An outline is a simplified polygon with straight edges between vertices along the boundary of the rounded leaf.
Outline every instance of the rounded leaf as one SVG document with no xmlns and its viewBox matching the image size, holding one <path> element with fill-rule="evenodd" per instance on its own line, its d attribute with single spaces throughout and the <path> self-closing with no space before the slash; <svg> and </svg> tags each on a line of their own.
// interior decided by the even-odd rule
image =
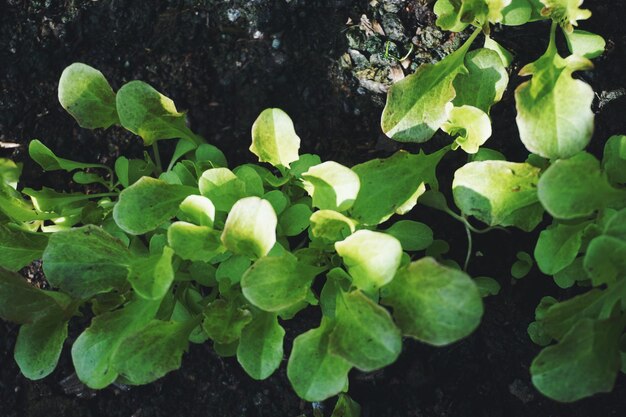
<svg viewBox="0 0 626 417">
<path fill-rule="evenodd" d="M 257 118 L 252 127 L 252 144 L 250 147 L 250 151 L 258 156 L 260 162 L 267 162 L 275 166 L 289 167 L 291 163 L 299 159 L 298 152 L 300 145 L 300 139 L 295 131 L 293 123 L 289 116 L 283 110 L 276 108 L 271 108 L 263 111 Z"/>
<path fill-rule="evenodd" d="M 236 202 L 228 215 L 221 238 L 223 245 L 234 253 L 247 256 L 251 258 L 259 258 L 268 254 L 276 242 L 276 235 L 277 217 L 272 206 L 269 202 L 258 197 L 246 197 Z"/>
</svg>

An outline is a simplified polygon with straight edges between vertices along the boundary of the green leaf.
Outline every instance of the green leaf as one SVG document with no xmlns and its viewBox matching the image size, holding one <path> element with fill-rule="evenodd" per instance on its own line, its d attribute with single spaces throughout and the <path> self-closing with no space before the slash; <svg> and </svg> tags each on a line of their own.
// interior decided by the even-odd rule
<svg viewBox="0 0 626 417">
<path fill-rule="evenodd" d="M 22 173 L 23 163 L 16 163 L 10 159 L 4 158 L 0 158 L 0 182 L 7 184 L 10 188 L 16 189 L 20 177 Z"/>
<path fill-rule="evenodd" d="M 606 178 L 601 172 L 598 160 L 591 154 L 582 152 L 567 160 L 559 160 L 552 164 L 543 174 L 538 183 L 538 196 L 541 203 L 548 213 L 557 219 L 571 219 L 589 216 L 595 211 L 608 206 L 617 205 L 623 205 L 626 200 L 626 192 L 611 187 Z"/>
<path fill-rule="evenodd" d="M 602 168 L 608 178 L 611 185 L 617 185 L 626 184 L 626 135 L 616 135 L 609 138 L 605 145 L 602 163 Z"/>
<path fill-rule="evenodd" d="M 312 213 L 311 209 L 305 204 L 296 204 L 286 209 L 280 216 L 278 222 L 281 228 L 282 232 L 285 236 L 297 236 L 309 227 L 309 218 L 311 217 Z"/>
<path fill-rule="evenodd" d="M 121 192 L 118 201 L 113 210 L 113 217 L 118 226 L 127 233 L 134 235 L 140 235 L 154 230 L 162 224 L 175 216 L 182 201 L 190 195 L 197 193 L 196 188 L 179 185 L 168 184 L 163 181 L 148 177 L 144 177 Z"/>
<path fill-rule="evenodd" d="M 480 31 L 476 30 L 461 48 L 435 64 L 422 64 L 415 73 L 408 76 L 391 86 L 388 92 L 387 102 L 382 114 L 381 125 L 383 132 L 392 139 L 404 142 L 424 142 L 430 139 L 447 119 L 446 104 L 453 100 L 456 94 L 452 83 L 458 74 L 468 72 L 464 66 L 464 58 L 471 44 Z"/>
<path fill-rule="evenodd" d="M 277 217 L 271 205 L 268 201 L 255 197 L 246 197 L 236 202 L 228 215 L 221 238 L 222 242 L 226 248 L 237 254 L 244 255 L 253 259 L 262 257 L 268 254 L 276 242 L 276 235 Z"/>
<path fill-rule="evenodd" d="M 502 11 L 503 17 L 502 24 L 509 26 L 519 26 L 524 24 L 530 21 L 531 19 L 533 9 L 530 3 L 526 0 L 511 0 L 508 6 L 506 6 Z"/>
<path fill-rule="evenodd" d="M 521 251 L 516 253 L 516 260 L 513 264 L 511 268 L 511 274 L 514 278 L 519 279 L 524 278 L 531 270 L 534 262 L 531 256 L 525 252 Z"/>
<path fill-rule="evenodd" d="M 290 164 L 299 159 L 298 152 L 300 145 L 300 139 L 295 131 L 293 123 L 289 116 L 283 110 L 276 108 L 271 108 L 263 111 L 257 118 L 252 127 L 252 144 L 249 150 L 259 158 L 259 162 L 267 162 L 276 167 L 280 166 L 289 168 Z"/>
<path fill-rule="evenodd" d="M 246 186 L 245 182 L 235 175 L 233 172 L 226 168 L 215 168 L 204 171 L 199 180 L 199 189 L 202 195 L 210 199 L 218 211 L 229 211 L 238 200 L 246 196 Z"/>
<path fill-rule="evenodd" d="M 0 180 L 0 211 L 10 218 L 19 222 L 27 222 L 37 220 L 51 219 L 59 216 L 58 215 L 42 213 L 37 212 L 32 205 L 24 200 L 21 194 L 14 189 L 5 182 Z"/>
<path fill-rule="evenodd" d="M 237 350 L 237 359 L 243 368 L 253 379 L 260 380 L 266 379 L 276 371 L 280 365 L 283 357 L 283 340 L 285 335 L 285 331 L 278 322 L 276 314 L 261 312 L 254 316 L 252 320 L 247 326 L 243 328 Z"/>
<path fill-rule="evenodd" d="M 461 147 L 467 154 L 474 154 L 478 151 L 480 146 L 484 144 L 491 135 L 491 122 L 488 115 L 481 109 L 468 105 L 464 105 L 460 107 L 452 107 L 449 112 L 449 120 L 442 125 L 442 130 L 452 136 L 457 136 L 452 146 L 452 150 Z"/>
<path fill-rule="evenodd" d="M 35 140 L 30 141 L 28 150 L 30 157 L 46 171 L 63 170 L 70 172 L 77 169 L 96 168 L 101 168 L 104 166 L 100 164 L 96 164 L 77 162 L 73 161 L 56 156 L 53 152 L 40 141 L 35 139 Z"/>
<path fill-rule="evenodd" d="M 54 287 L 60 288 L 75 297 L 85 299 L 101 293 L 123 288 L 126 283 L 131 255 L 127 248 L 118 240 L 97 226 L 88 225 L 78 228 L 57 232 L 50 236 L 48 245 L 43 254 L 43 269 L 49 283 Z"/>
<path fill-rule="evenodd" d="M 579 223 L 581 224 L 570 225 L 558 223 L 554 224 L 545 230 L 541 232 L 535 248 L 534 255 L 538 266 L 544 274 L 553 275 L 562 270 L 573 262 L 579 252 L 582 242 L 583 232 L 588 223 Z"/>
<path fill-rule="evenodd" d="M 543 218 L 543 211 L 537 196 L 537 186 L 540 170 L 532 165 L 525 163 L 516 163 L 504 161 L 480 161 L 466 164 L 455 172 L 453 183 L 453 195 L 456 204 L 465 215 L 471 215 L 488 225 L 515 226 L 525 231 L 529 231 L 535 228 Z"/>
<path fill-rule="evenodd" d="M 589 32 L 581 30 L 573 30 L 571 33 L 565 32 L 568 47 L 571 53 L 585 58 L 592 59 L 602 55 L 605 49 L 606 43 L 602 36 Z"/>
<path fill-rule="evenodd" d="M 142 385 L 155 381 L 171 371 L 180 368 L 182 357 L 188 346 L 188 337 L 194 327 L 187 323 L 153 320 L 144 327 L 130 334 L 118 348 L 114 355 L 112 365 L 125 380 L 134 385 Z"/>
<path fill-rule="evenodd" d="M 262 178 L 255 168 L 250 164 L 245 164 L 247 165 L 242 165 L 234 169 L 236 176 L 244 182 L 245 186 L 245 196 L 255 196 L 262 197 L 265 192 Z"/>
<path fill-rule="evenodd" d="M 402 220 L 395 223 L 384 232 L 394 237 L 399 240 L 404 251 L 415 251 L 424 250 L 432 244 L 433 240 L 433 231 L 426 224 L 419 222 L 408 220 Z"/>
<path fill-rule="evenodd" d="M 512 63 L 514 58 L 512 54 L 501 45 L 497 42 L 488 36 L 485 36 L 484 48 L 489 49 L 497 53 L 500 59 L 502 64 L 506 67 L 510 67 Z M 525 1 L 527 0 L 520 0 Z M 507 75 L 508 78 L 508 72 Z"/>
<path fill-rule="evenodd" d="M 270 202 L 276 214 L 279 215 L 286 209 L 289 204 L 289 200 L 287 196 L 283 192 L 279 190 L 272 190 L 264 195 L 262 198 Z"/>
<path fill-rule="evenodd" d="M 53 372 L 57 365 L 63 346 L 68 334 L 68 322 L 57 317 L 51 316 L 33 323 L 21 326 L 15 345 L 14 357 L 23 375 L 32 380 L 39 380 L 49 375 Z"/>
<path fill-rule="evenodd" d="M 76 372 L 80 380 L 89 387 L 95 389 L 102 389 L 116 380 L 119 375 L 113 360 L 118 350 L 130 335 L 134 334 L 148 325 L 154 317 L 161 302 L 137 299 L 120 309 L 100 315 L 94 318 L 91 324 L 78 338 L 72 347 L 72 358 Z M 141 343 L 144 339 L 134 338 L 136 343 Z"/>
<path fill-rule="evenodd" d="M 571 402 L 601 392 L 610 392 L 613 388 L 620 367 L 619 344 L 619 339 L 624 326 L 622 322 L 614 319 L 597 321 L 585 319 L 578 322 L 564 337 L 561 342 L 556 345 L 545 348 L 534 360 L 531 366 L 532 382 L 541 393 L 552 399 L 563 402 Z"/>
<path fill-rule="evenodd" d="M 184 113 L 178 112 L 173 101 L 160 93 L 147 83 L 135 80 L 128 83 L 121 87 L 116 96 L 116 104 L 120 122 L 123 127 L 142 138 L 146 147 L 161 139 L 172 139 L 177 138 L 186 139 L 197 144 L 202 143 L 202 139 L 193 133 L 186 125 Z"/>
<path fill-rule="evenodd" d="M 406 267 L 401 269 L 390 284 L 381 289 L 382 303 L 393 308 L 393 317 L 405 335 L 436 346 L 447 345 L 467 336 L 476 329 L 483 313 L 483 306 L 479 290 L 473 280 L 463 271 L 440 265 L 432 258 L 427 257 L 411 263 Z"/>
<path fill-rule="evenodd" d="M 589 278 L 586 273 L 583 266 L 583 258 L 576 258 L 573 262 L 555 274 L 553 278 L 555 283 L 561 288 L 569 288 L 573 286 L 577 281 L 583 281 Z"/>
<path fill-rule="evenodd" d="M 217 255 L 224 252 L 225 248 L 221 245 L 220 233 L 206 226 L 199 226 L 180 221 L 176 221 L 168 229 L 167 236 L 169 245 L 177 255 L 186 260 L 208 262 Z"/>
<path fill-rule="evenodd" d="M 476 154 L 469 155 L 469 161 L 474 162 L 492 160 L 500 160 L 504 161 L 507 158 L 500 152 L 489 148 L 481 147 Z"/>
<path fill-rule="evenodd" d="M 63 213 L 66 210 L 70 210 L 81 206 L 83 202 L 92 198 L 102 197 L 102 195 L 95 194 L 73 193 L 58 192 L 52 189 L 44 187 L 40 190 L 34 190 L 30 188 L 24 188 L 22 192 L 31 197 L 32 203 L 38 211 Z M 55 217 L 61 217 L 59 214 Z"/>
<path fill-rule="evenodd" d="M 172 169 L 178 160 L 198 147 L 198 144 L 184 139 L 180 139 L 177 143 L 173 154 L 170 162 L 168 166 L 168 171 Z"/>
<path fill-rule="evenodd" d="M 41 319 L 50 316 L 60 316 L 72 301 L 64 294 L 41 290 L 31 285 L 21 276 L 16 273 L 0 267 L 0 317 L 4 320 L 14 322 L 20 324 L 27 324 L 36 322 Z"/>
<path fill-rule="evenodd" d="M 346 211 L 352 207 L 359 191 L 360 185 L 359 176 L 350 169 L 342 165 L 332 161 L 328 161 L 312 167 L 301 175 L 304 181 L 304 187 L 308 193 L 313 199 L 313 206 L 323 210 Z"/>
<path fill-rule="evenodd" d="M 342 240 L 354 232 L 357 224 L 358 223 L 338 212 L 330 210 L 320 210 L 313 213 L 310 218 L 311 228 L 311 233 L 315 238 L 319 238 L 328 243 L 333 243 L 337 241 Z"/>
<path fill-rule="evenodd" d="M 612 283 L 619 279 L 622 279 L 626 273 L 626 240 L 605 235 L 601 235 L 593 239 L 588 246 L 583 263 L 584 269 L 591 280 L 594 286 Z"/>
<path fill-rule="evenodd" d="M 500 284 L 494 278 L 481 276 L 474 278 L 474 280 L 482 297 L 484 298 L 491 295 L 496 295 L 500 292 L 501 288 Z"/>
<path fill-rule="evenodd" d="M 179 207 L 184 217 L 190 221 L 200 226 L 213 227 L 215 216 L 215 207 L 211 200 L 203 196 L 197 195 L 190 195 L 182 201 Z"/>
<path fill-rule="evenodd" d="M 508 83 L 509 78 L 503 62 L 498 53 L 486 48 L 481 48 L 468 52 L 465 58 L 465 66 L 468 72 L 459 74 L 454 80 L 453 85 L 457 94 L 453 101 L 454 107 L 471 106 L 480 109 L 485 113 L 489 113 L 491 106 L 501 100 Z"/>
<path fill-rule="evenodd" d="M 288 252 L 280 256 L 272 256 L 264 257 L 256 261 L 241 278 L 241 286 L 244 296 L 255 306 L 265 311 L 276 312 L 287 309 L 307 299 L 311 284 L 316 275 L 321 272 L 321 269 L 299 262 L 295 256 Z"/>
<path fill-rule="evenodd" d="M 85 64 L 79 63 L 74 63 L 64 69 L 59 81 L 58 98 L 62 106 L 78 123 L 81 127 L 89 129 L 102 128 L 107 128 L 119 122 L 115 104 L 116 96 L 103 74 L 99 71 Z"/>
<path fill-rule="evenodd" d="M 242 331 L 245 327 L 252 319 L 250 312 L 242 308 L 232 300 L 226 301 L 222 299 L 218 299 L 209 305 L 204 311 L 203 328 L 209 337 L 215 342 L 221 344 L 230 344 L 236 342 L 240 337 Z"/>
<path fill-rule="evenodd" d="M 295 338 L 292 351 L 287 365 L 287 376 L 297 394 L 306 401 L 322 401 L 341 392 L 346 386 L 348 382 L 348 373 L 351 368 L 351 364 L 339 356 L 329 353 L 329 334 L 332 328 L 323 322 L 320 327 L 306 332 Z"/>
<path fill-rule="evenodd" d="M 578 8 L 582 4 L 582 0 L 540 0 L 545 7 L 541 12 L 542 15 L 550 18 L 561 26 L 565 32 L 572 32 L 573 26 L 577 26 L 577 20 L 585 20 L 592 16 L 589 10 Z"/>
<path fill-rule="evenodd" d="M 331 415 L 331 417 L 359 417 L 361 414 L 361 408 L 359 404 L 353 400 L 347 395 L 343 394 L 339 394 L 339 398 Z"/>
<path fill-rule="evenodd" d="M 487 17 L 489 13 L 488 1 L 484 0 L 465 0 L 461 1 L 451 0 L 437 0 L 434 6 L 434 11 L 437 16 L 436 23 L 441 29 L 454 32 L 461 32 L 471 24 L 479 26 L 487 22 Z"/>
<path fill-rule="evenodd" d="M 160 253 L 153 255 L 134 259 L 130 266 L 130 272 L 128 279 L 136 293 L 143 298 L 154 300 L 161 300 L 167 293 L 174 279 L 174 270 L 172 264 L 172 259 L 174 252 L 170 247 L 165 246 Z"/>
<path fill-rule="evenodd" d="M 319 156 L 315 154 L 301 154 L 298 160 L 292 163 L 289 172 L 292 176 L 297 178 L 301 178 L 302 174 L 307 171 L 312 167 L 321 164 L 321 160 Z"/>
<path fill-rule="evenodd" d="M 361 185 L 360 190 L 351 212 L 351 217 L 365 225 L 376 225 L 386 220 L 402 208 L 402 212 L 406 212 L 409 207 L 405 204 L 409 202 L 414 205 L 418 197 L 425 191 L 424 184 L 429 184 L 433 189 L 437 187 L 435 168 L 445 153 L 445 149 L 428 155 L 421 153 L 416 155 L 401 151 L 385 159 L 376 159 L 357 165 L 353 169 L 359 176 Z"/>
<path fill-rule="evenodd" d="M 34 233 L 26 231 L 10 225 L 0 225 L 0 267 L 13 271 L 17 271 L 26 266 L 35 260 L 41 258 L 42 254 L 48 243 L 48 235 L 41 233 Z"/>
<path fill-rule="evenodd" d="M 400 330 L 394 323 L 390 315 L 386 310 L 375 303 L 361 292 L 357 290 L 349 293 L 341 293 L 337 300 L 335 315 L 336 319 L 335 326 L 330 335 L 329 350 L 334 354 L 341 356 L 362 371 L 372 371 L 386 366 L 394 362 L 400 354 L 402 346 L 402 335 Z"/>
<path fill-rule="evenodd" d="M 517 111 L 517 124 L 522 142 L 529 151 L 549 159 L 570 157 L 583 150 L 589 142 L 593 133 L 594 117 L 591 107 L 594 96 L 592 88 L 582 81 L 572 78 L 572 72 L 589 69 L 593 66 L 588 59 L 574 55 L 564 59 L 558 54 L 554 39 L 554 28 L 552 28 L 550 45 L 542 57 L 522 68 L 520 75 L 525 76 L 532 75 L 531 80 L 523 83 L 516 89 L 515 96 Z"/>
<path fill-rule="evenodd" d="M 214 167 L 227 167 L 228 165 L 227 160 L 223 152 L 213 145 L 209 144 L 201 144 L 196 150 L 195 154 L 195 158 L 198 163 L 208 162 Z"/>
<path fill-rule="evenodd" d="M 130 160 L 123 156 L 119 157 L 116 161 L 114 167 L 115 173 L 123 187 L 126 188 L 133 184 L 141 178 L 145 176 L 150 176 L 153 172 L 155 168 L 154 164 L 144 152 L 145 159 L 132 159 Z"/>
<path fill-rule="evenodd" d="M 368 293 L 375 291 L 392 280 L 400 264 L 402 253 L 402 246 L 396 238 L 388 234 L 366 230 L 358 230 L 344 240 L 334 244 L 337 254 L 342 257 L 344 263 L 353 279 L 353 284 L 358 288 Z"/>
<path fill-rule="evenodd" d="M 244 256 L 234 255 L 219 264 L 215 276 L 218 282 L 226 280 L 232 285 L 236 285 L 240 282 L 243 275 L 251 265 L 250 259 Z"/>
</svg>

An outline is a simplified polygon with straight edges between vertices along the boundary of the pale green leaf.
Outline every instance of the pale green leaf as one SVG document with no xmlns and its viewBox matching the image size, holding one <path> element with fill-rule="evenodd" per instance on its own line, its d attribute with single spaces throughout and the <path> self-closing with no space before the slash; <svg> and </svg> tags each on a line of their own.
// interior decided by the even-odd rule
<svg viewBox="0 0 626 417">
<path fill-rule="evenodd" d="M 200 226 L 213 227 L 215 216 L 215 207 L 211 200 L 203 196 L 195 195 L 190 195 L 183 200 L 179 206 L 180 210 L 185 217 L 192 222 Z"/>
<path fill-rule="evenodd" d="M 260 162 L 267 162 L 275 166 L 289 167 L 291 163 L 299 159 L 298 152 L 300 145 L 300 139 L 296 133 L 291 119 L 282 109 L 271 108 L 263 111 L 255 121 L 252 128 L 252 144 L 249 150 L 258 157 Z"/>
<path fill-rule="evenodd" d="M 508 83 L 509 77 L 501 58 L 496 52 L 486 48 L 481 48 L 467 53 L 465 57 L 465 65 L 467 72 L 458 75 L 455 79 L 453 84 L 457 94 L 453 101 L 454 107 L 472 106 L 481 110 L 485 113 L 489 113 L 491 106 L 501 100 Z M 449 119 L 455 115 L 449 115 Z"/>
<path fill-rule="evenodd" d="M 268 254 L 276 242 L 276 235 L 277 217 L 270 203 L 266 200 L 261 199 L 257 197 L 246 197 L 236 202 L 228 215 L 221 238 L 223 245 L 234 253 L 247 256 L 253 259 L 262 257 Z"/>
<path fill-rule="evenodd" d="M 99 71 L 83 63 L 75 63 L 65 68 L 59 80 L 58 99 L 64 109 L 73 116 L 81 127 L 90 129 L 101 128 L 107 128 L 119 122 L 115 104 L 116 96 L 103 74 Z"/>
<path fill-rule="evenodd" d="M 529 151 L 545 158 L 568 158 L 584 149 L 590 141 L 594 126 L 594 115 L 590 108 L 594 97 L 593 89 L 583 81 L 572 78 L 573 71 L 589 69 L 593 66 L 588 59 L 572 55 L 564 59 L 558 54 L 552 29 L 550 45 L 544 55 L 536 61 L 525 66 L 519 73 L 523 76 L 533 75 L 531 80 L 523 83 L 516 89 L 515 96 L 517 111 L 517 124 L 522 142 Z"/>
<path fill-rule="evenodd" d="M 381 125 L 383 132 L 392 139 L 404 142 L 424 142 L 430 139 L 446 120 L 447 116 L 446 104 L 453 100 L 456 94 L 453 85 L 453 81 L 458 74 L 466 72 L 464 65 L 464 58 L 472 42 L 478 34 L 478 29 L 465 43 L 462 47 L 436 64 L 422 64 L 415 73 L 408 76 L 393 85 L 388 91 L 387 102 L 382 114 Z"/>
<path fill-rule="evenodd" d="M 130 271 L 128 279 L 136 293 L 143 298 L 154 300 L 161 300 L 167 293 L 174 279 L 174 270 L 172 264 L 172 259 L 174 252 L 170 247 L 165 246 L 161 252 L 150 256 L 135 258 L 130 265 Z"/>
<path fill-rule="evenodd" d="M 320 210 L 313 213 L 310 218 L 311 228 L 311 232 L 314 237 L 322 239 L 329 243 L 333 243 L 337 241 L 342 240 L 355 231 L 357 223 L 353 220 L 336 211 L 328 210 Z"/>
<path fill-rule="evenodd" d="M 606 42 L 602 36 L 589 32 L 581 30 L 573 30 L 571 33 L 565 32 L 568 46 L 569 49 L 572 54 L 591 59 L 598 57 L 604 52 L 606 46 Z"/>
<path fill-rule="evenodd" d="M 530 21 L 532 15 L 533 9 L 531 4 L 526 0 L 511 0 L 510 2 L 502 11 L 503 18 L 502 21 L 503 24 L 509 26 L 517 26 L 522 25 Z"/>
<path fill-rule="evenodd" d="M 312 167 L 302 174 L 304 181 L 304 187 L 308 193 L 313 199 L 313 206 L 323 210 L 345 211 L 351 208 L 359 192 L 360 184 L 359 176 L 350 169 L 342 165 L 332 161 L 328 161 Z"/>
<path fill-rule="evenodd" d="M 238 200 L 246 196 L 246 186 L 245 182 L 235 175 L 233 172 L 226 168 L 214 168 L 204 171 L 198 182 L 200 193 L 204 196 L 210 199 L 214 204 L 216 209 L 220 211 L 229 211 Z"/>
<path fill-rule="evenodd" d="M 366 230 L 358 230 L 344 240 L 334 243 L 337 254 L 341 256 L 353 280 L 353 284 L 358 288 L 368 293 L 376 290 L 392 280 L 400 264 L 402 253 L 402 246 L 396 238 L 388 234 Z"/>
<path fill-rule="evenodd" d="M 147 83 L 135 80 L 128 83 L 121 87 L 116 96 L 116 105 L 121 125 L 128 130 L 142 138 L 146 147 L 161 139 L 172 139 L 177 138 L 186 139 L 197 144 L 202 143 L 202 139 L 194 134 L 186 125 L 185 114 L 178 112 L 173 101 L 160 93 Z"/>
<path fill-rule="evenodd" d="M 540 170 L 532 165 L 525 163 L 516 163 L 504 161 L 480 161 L 466 164 L 455 172 L 453 184 L 453 195 L 456 204 L 465 215 L 471 215 L 491 226 L 497 225 L 504 226 L 515 226 L 525 231 L 529 231 L 535 228 L 543 218 L 543 211 L 537 196 L 537 186 Z"/>
<path fill-rule="evenodd" d="M 502 64 L 507 68 L 512 64 L 513 60 L 513 56 L 510 52 L 497 42 L 488 36 L 485 36 L 484 48 L 489 49 L 497 53 L 500 59 Z M 520 0 L 525 1 L 527 0 Z"/>
<path fill-rule="evenodd" d="M 480 146 L 484 144 L 492 134 L 490 117 L 482 110 L 476 107 L 466 105 L 459 107 L 451 107 L 449 113 L 448 120 L 441 126 L 442 130 L 449 134 L 456 137 L 452 149 L 460 147 L 468 154 L 474 154 L 478 151 Z"/>
<path fill-rule="evenodd" d="M 583 2 L 583 0 L 540 0 L 545 7 L 541 12 L 541 14 L 550 18 L 560 25 L 567 32 L 572 32 L 574 26 L 578 26 L 578 20 L 585 20 L 591 17 L 591 11 L 584 9 L 580 9 L 580 6 Z"/>
</svg>

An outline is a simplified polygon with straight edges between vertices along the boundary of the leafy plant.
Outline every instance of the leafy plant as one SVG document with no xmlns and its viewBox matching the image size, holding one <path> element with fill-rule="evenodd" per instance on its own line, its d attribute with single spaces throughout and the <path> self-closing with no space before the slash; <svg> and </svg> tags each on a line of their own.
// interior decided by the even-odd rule
<svg viewBox="0 0 626 417">
<path fill-rule="evenodd" d="M 409 212 L 426 189 L 437 190 L 435 168 L 447 149 L 428 155 L 401 151 L 388 158 L 369 161 L 351 168 L 307 154 L 298 155 L 300 140 L 288 115 L 280 109 L 263 110 L 252 128 L 252 151 L 264 165 L 246 164 L 230 169 L 223 153 L 191 131 L 172 101 L 145 83 L 133 80 L 114 93 L 100 72 L 83 64 L 73 64 L 63 72 L 59 89 L 60 101 L 83 127 L 106 127 L 117 123 L 140 136 L 153 153 L 141 159 L 118 158 L 113 168 L 61 158 L 39 141 L 30 142 L 30 156 L 45 170 L 65 170 L 103 190 L 98 193 L 64 193 L 50 189 L 17 191 L 18 166 L 4 160 L 0 188 L 0 317 L 21 324 L 14 355 L 25 376 L 39 380 L 53 372 L 68 335 L 68 322 L 81 314 L 90 322 L 70 348 L 77 375 L 89 388 L 102 389 L 116 381 L 131 385 L 146 384 L 179 367 L 189 343 L 211 343 L 220 356 L 234 356 L 253 379 L 266 379 L 282 364 L 285 331 L 282 325 L 308 307 L 321 310 L 320 325 L 295 337 L 286 372 L 297 394 L 307 401 L 320 401 L 347 390 L 349 370 L 373 371 L 393 363 L 401 352 L 403 336 L 440 347 L 469 335 L 478 325 L 483 312 L 480 287 L 459 267 L 419 254 L 433 245 L 433 232 L 427 225 L 407 219 L 381 225 L 395 215 Z M 41 257 L 50 291 L 31 287 L 15 271 Z M 157 141 L 179 139 L 169 165 L 161 165 Z M 358 415 L 358 405 L 342 394 L 335 410 L 338 415 Z M 483 294 L 495 293 L 494 283 L 486 279 Z"/>
</svg>

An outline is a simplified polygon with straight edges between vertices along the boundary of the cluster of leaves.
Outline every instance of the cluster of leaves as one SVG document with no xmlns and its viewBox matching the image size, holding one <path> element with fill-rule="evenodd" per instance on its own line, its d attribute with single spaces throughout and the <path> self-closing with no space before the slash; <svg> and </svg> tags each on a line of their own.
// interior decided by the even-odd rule
<svg viewBox="0 0 626 417">
<path fill-rule="evenodd" d="M 626 136 L 613 136 L 606 144 L 602 162 L 584 151 L 593 134 L 594 116 L 590 108 L 594 95 L 590 85 L 572 77 L 573 72 L 593 68 L 590 59 L 603 53 L 605 42 L 600 36 L 574 28 L 579 20 L 590 18 L 591 12 L 579 8 L 583 0 L 438 0 L 434 6 L 440 28 L 458 32 L 474 25 L 475 31 L 461 48 L 435 65 L 423 65 L 413 74 L 391 88 L 382 119 L 382 128 L 391 137 L 400 141 L 425 142 L 440 128 L 456 138 L 453 145 L 475 155 L 471 161 L 456 171 L 452 187 L 455 203 L 466 217 L 472 216 L 490 226 L 513 226 L 531 232 L 541 223 L 546 212 L 555 219 L 540 235 L 533 255 L 541 271 L 553 277 L 563 289 L 577 284 L 589 291 L 561 303 L 551 297 L 544 298 L 536 310 L 536 321 L 529 326 L 529 333 L 533 341 L 546 347 L 533 362 L 531 369 L 533 383 L 543 394 L 560 401 L 572 401 L 600 392 L 611 391 L 620 368 L 626 372 L 626 230 Z M 547 50 L 538 60 L 523 67 L 519 75 L 533 77 L 516 88 L 517 124 L 522 142 L 531 154 L 525 162 L 510 162 L 499 152 L 480 147 L 491 134 L 489 108 L 501 98 L 508 82 L 506 68 L 513 56 L 489 36 L 489 23 L 514 26 L 544 19 L 552 20 Z M 511 274 L 518 278 L 528 273 L 533 261 L 527 253 L 520 252 Z M 442 194 L 428 192 L 422 203 L 449 212 Z M 562 28 L 570 54 L 565 58 L 559 54 L 555 40 L 558 26 Z M 485 36 L 484 47 L 469 51 L 481 30 Z"/>
<path fill-rule="evenodd" d="M 38 140 L 30 142 L 29 154 L 45 171 L 62 170 L 73 173 L 74 182 L 104 189 L 102 193 L 63 193 L 48 188 L 16 190 L 20 166 L 4 159 L 0 168 L 0 317 L 21 324 L 14 356 L 24 375 L 36 380 L 52 373 L 68 336 L 68 321 L 77 316 L 86 327 L 72 345 L 71 354 L 78 378 L 90 388 L 101 389 L 115 382 L 133 385 L 149 383 L 178 368 L 189 343 L 211 342 L 218 355 L 235 357 L 252 379 L 267 379 L 283 361 L 285 331 L 281 325 L 311 305 L 320 312 L 320 325 L 296 337 L 287 364 L 287 375 L 298 395 L 309 401 L 320 401 L 347 390 L 349 370 L 373 371 L 393 363 L 401 352 L 403 336 L 437 346 L 453 343 L 471 333 L 478 325 L 483 312 L 481 293 L 498 292 L 490 280 L 473 281 L 455 262 L 441 259 L 441 244 L 427 225 L 409 219 L 386 223 L 391 217 L 409 212 L 426 189 L 437 190 L 435 167 L 448 149 L 431 154 L 399 152 L 386 159 L 375 159 L 350 168 L 311 154 L 299 155 L 300 140 L 288 115 L 280 109 L 265 109 L 253 124 L 251 150 L 262 164 L 243 164 L 230 170 L 224 153 L 189 130 L 173 102 L 144 82 L 132 81 L 114 92 L 101 72 L 79 62 L 65 69 L 59 84 L 59 101 L 82 127 L 103 128 L 118 124 L 136 134 L 155 151 L 141 159 L 118 158 L 114 168 L 62 159 Z M 39 258 L 51 290 L 36 289 L 28 284 L 15 272 Z M 164 168 L 159 160 L 158 140 L 178 139 L 171 162 Z M 337 406 L 339 415 L 356 415 L 359 407 L 342 395 Z"/>
</svg>

